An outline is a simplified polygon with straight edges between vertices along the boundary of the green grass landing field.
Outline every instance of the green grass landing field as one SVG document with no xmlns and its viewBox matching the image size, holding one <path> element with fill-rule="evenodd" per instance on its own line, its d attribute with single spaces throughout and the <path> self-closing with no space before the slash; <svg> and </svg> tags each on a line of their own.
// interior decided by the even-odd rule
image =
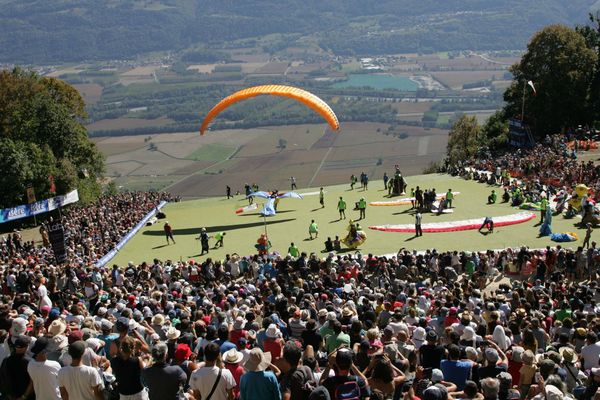
<svg viewBox="0 0 600 400">
<path fill-rule="evenodd" d="M 241 195 L 234 199 L 213 198 L 169 204 L 164 210 L 173 228 L 176 244 L 166 245 L 163 233 L 163 222 L 144 228 L 126 245 L 112 262 L 122 266 L 129 261 L 140 262 L 155 259 L 206 259 L 199 256 L 200 246 L 196 239 L 202 226 L 210 232 L 223 231 L 227 233 L 224 248 L 210 251 L 209 256 L 220 259 L 227 253 L 253 254 L 255 241 L 264 230 L 263 218 L 256 212 L 239 215 L 234 214 L 234 210 L 248 203 Z M 399 248 L 420 249 L 435 248 L 439 250 L 485 250 L 525 245 L 535 248 L 556 244 L 547 237 L 538 238 L 538 215 L 534 220 L 521 224 L 497 228 L 494 234 L 485 236 L 475 230 L 458 232 L 426 234 L 422 237 L 414 238 L 412 234 L 381 232 L 368 229 L 370 225 L 414 223 L 414 217 L 408 206 L 368 207 L 365 220 L 360 222 L 367 235 L 367 240 L 360 250 L 364 253 L 384 254 L 395 253 Z M 285 199 L 280 201 L 277 215 L 267 218 L 268 234 L 273 246 L 272 250 L 285 253 L 292 240 L 303 251 L 321 253 L 324 249 L 323 243 L 328 236 L 345 235 L 348 221 L 338 221 L 337 198 L 342 195 L 348 204 L 347 217 L 357 219 L 358 212 L 352 210 L 354 202 L 364 196 L 368 202 L 385 200 L 382 181 L 371 181 L 367 192 L 357 189 L 350 191 L 348 184 L 326 187 L 325 208 L 321 210 L 317 195 L 305 196 L 303 200 Z M 438 216 L 427 213 L 423 214 L 423 223 L 460 220 L 489 216 L 507 215 L 520 211 L 505 204 L 486 205 L 486 199 L 492 188 L 488 186 L 445 175 L 432 174 L 408 177 L 408 187 L 435 188 L 438 193 L 443 192 L 450 188 L 461 193 L 454 198 L 455 213 Z M 557 232 L 578 231 L 581 241 L 563 244 L 567 247 L 575 247 L 583 241 L 583 231 L 574 227 L 576 220 L 566 220 L 561 216 L 553 217 L 553 230 Z M 319 239 L 309 240 L 307 230 L 312 218 L 317 222 L 320 230 Z M 301 188 L 298 192 L 303 193 L 316 192 L 318 188 Z M 281 192 L 288 187 L 279 187 Z M 260 205 L 264 199 L 258 199 Z"/>
</svg>

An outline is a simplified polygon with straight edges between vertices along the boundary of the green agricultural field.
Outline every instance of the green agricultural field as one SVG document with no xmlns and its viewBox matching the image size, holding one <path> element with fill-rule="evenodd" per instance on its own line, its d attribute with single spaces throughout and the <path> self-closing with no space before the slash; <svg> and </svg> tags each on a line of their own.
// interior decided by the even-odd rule
<svg viewBox="0 0 600 400">
<path fill-rule="evenodd" d="M 173 229 L 176 243 L 167 246 L 163 234 L 163 222 L 142 229 L 124 248 L 111 263 L 123 265 L 129 262 L 151 261 L 155 257 L 161 259 L 201 259 L 197 238 L 203 226 L 212 234 L 218 231 L 226 231 L 225 248 L 210 251 L 209 256 L 220 259 L 228 253 L 247 255 L 254 253 L 256 240 L 265 230 L 264 219 L 256 212 L 236 215 L 234 210 L 247 204 L 242 195 L 228 200 L 224 197 L 187 201 L 168 205 L 164 210 Z M 556 244 L 547 237 L 538 238 L 538 218 L 522 224 L 496 228 L 495 233 L 486 236 L 474 230 L 448 233 L 430 233 L 415 239 L 412 234 L 383 232 L 367 229 L 372 225 L 414 223 L 414 217 L 409 206 L 374 207 L 368 206 L 365 219 L 361 224 L 368 237 L 361 249 L 362 253 L 386 254 L 395 253 L 402 247 L 422 250 L 430 248 L 441 250 L 455 249 L 474 250 L 495 249 L 525 245 L 538 248 Z M 349 190 L 349 184 L 326 187 L 325 208 L 321 210 L 317 194 L 306 195 L 303 200 L 285 199 L 280 201 L 277 215 L 266 219 L 266 228 L 274 250 L 285 254 L 291 241 L 295 242 L 302 251 L 321 253 L 324 249 L 323 243 L 328 236 L 345 235 L 348 221 L 339 221 L 336 206 L 338 196 L 343 196 L 348 205 L 347 218 L 358 218 L 358 212 L 352 210 L 354 203 L 364 196 L 368 202 L 385 200 L 382 181 L 371 181 L 368 191 Z M 486 205 L 486 199 L 492 188 L 475 182 L 442 175 L 434 174 L 408 177 L 408 187 L 436 188 L 438 193 L 450 188 L 461 193 L 455 197 L 455 213 L 438 216 L 427 213 L 423 214 L 423 223 L 460 220 L 489 216 L 509 215 L 520 211 L 506 204 Z M 581 243 L 583 232 L 574 227 L 575 220 L 566 220 L 561 217 L 554 217 L 553 228 L 555 232 L 579 231 L 580 242 L 566 243 L 566 247 L 575 247 Z M 309 240 L 307 230 L 312 218 L 316 221 L 320 230 L 318 239 Z M 298 192 L 305 193 L 315 192 L 319 188 L 301 188 Z M 258 203 L 263 204 L 264 200 L 258 198 Z"/>
<path fill-rule="evenodd" d="M 203 145 L 188 155 L 186 158 L 191 160 L 200 161 L 210 161 L 215 162 L 223 160 L 228 158 L 236 149 L 235 147 L 222 144 L 218 143 L 213 143 L 211 144 Z"/>
</svg>

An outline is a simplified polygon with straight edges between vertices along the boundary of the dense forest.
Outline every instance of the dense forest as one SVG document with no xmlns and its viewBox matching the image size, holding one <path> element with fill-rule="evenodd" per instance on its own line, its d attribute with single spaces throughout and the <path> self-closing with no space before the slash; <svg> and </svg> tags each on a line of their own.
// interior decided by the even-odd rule
<svg viewBox="0 0 600 400">
<path fill-rule="evenodd" d="M 153 51 L 185 50 L 199 45 L 218 50 L 239 39 L 250 39 L 273 33 L 294 33 L 299 44 L 310 35 L 324 48 L 339 54 L 376 54 L 406 52 L 424 52 L 463 49 L 478 50 L 524 48 L 531 34 L 550 22 L 571 25 L 584 22 L 588 11 L 600 7 L 599 0 L 542 0 L 532 3 L 519 0 L 376 0 L 253 0 L 244 1 L 226 0 L 217 1 L 201 0 L 42 0 L 0 0 L 0 62 L 37 64 L 89 60 L 122 59 Z M 190 60 L 209 59 L 217 53 L 189 54 Z"/>
</svg>

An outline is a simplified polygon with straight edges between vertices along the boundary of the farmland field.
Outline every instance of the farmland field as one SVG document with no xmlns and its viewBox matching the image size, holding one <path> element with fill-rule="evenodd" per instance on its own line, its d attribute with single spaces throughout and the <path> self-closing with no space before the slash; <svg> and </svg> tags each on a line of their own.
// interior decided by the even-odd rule
<svg viewBox="0 0 600 400">
<path fill-rule="evenodd" d="M 360 87 L 369 87 L 375 89 L 393 89 L 405 91 L 417 91 L 418 85 L 407 77 L 385 74 L 350 74 L 348 80 L 337 83 L 333 86 L 337 88 Z"/>
<path fill-rule="evenodd" d="M 439 161 L 443 156 L 447 141 L 447 131 L 411 126 L 398 126 L 398 130 L 406 134 L 404 140 L 387 133 L 388 125 L 381 123 L 343 123 L 340 132 L 330 132 L 324 124 L 269 127 L 243 130 L 210 131 L 202 137 L 196 133 L 186 133 L 98 138 L 94 140 L 107 157 L 107 175 L 115 180 L 117 185 L 166 189 L 185 198 L 195 198 L 221 194 L 227 184 L 235 191 L 242 191 L 245 183 L 255 183 L 264 188 L 287 188 L 291 176 L 295 177 L 300 187 L 326 185 L 347 181 L 350 175 L 365 172 L 374 178 L 381 178 L 384 172 L 391 173 L 395 164 L 399 164 L 407 174 L 418 174 L 432 162 Z"/>
</svg>

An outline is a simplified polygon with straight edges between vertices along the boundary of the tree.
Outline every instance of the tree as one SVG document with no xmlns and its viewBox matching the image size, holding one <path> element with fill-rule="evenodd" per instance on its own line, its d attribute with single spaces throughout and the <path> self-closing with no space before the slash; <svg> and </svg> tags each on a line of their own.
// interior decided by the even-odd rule
<svg viewBox="0 0 600 400">
<path fill-rule="evenodd" d="M 482 128 L 482 140 L 485 141 L 485 144 L 491 147 L 496 147 L 505 144 L 508 140 L 508 121 L 502 111 L 497 111 L 488 118 L 485 125 Z"/>
<path fill-rule="evenodd" d="M 589 112 L 596 121 L 600 121 L 600 11 L 597 11 L 595 15 L 591 13 L 589 15 L 589 19 L 592 25 L 580 26 L 576 27 L 576 31 L 583 36 L 588 47 L 596 53 L 596 62 L 594 74 L 588 91 Z"/>
<path fill-rule="evenodd" d="M 462 115 L 455 123 L 452 127 L 449 133 L 449 137 L 447 147 L 447 155 L 451 164 L 466 160 L 477 154 L 479 146 L 480 133 L 480 129 L 475 116 L 470 116 Z"/>
<path fill-rule="evenodd" d="M 525 121 L 530 124 L 533 134 L 539 137 L 558 132 L 563 128 L 591 121 L 591 115 L 587 113 L 588 107 L 587 93 L 594 75 L 594 69 L 597 59 L 597 54 L 587 46 L 584 37 L 573 29 L 562 25 L 549 25 L 534 35 L 528 45 L 527 50 L 519 63 L 512 66 L 510 70 L 513 75 L 513 82 L 503 95 L 507 104 L 504 109 L 507 116 L 517 116 L 521 114 L 523 93 L 525 89 Z M 533 96 L 532 91 L 525 87 L 528 80 L 533 81 L 537 91 L 537 96 Z"/>
<path fill-rule="evenodd" d="M 63 194 L 75 188 L 86 188 L 79 196 L 84 201 L 93 200 L 100 187 L 97 181 L 104 169 L 103 156 L 89 139 L 86 130 L 81 122 L 86 117 L 83 100 L 74 88 L 57 79 L 41 77 L 32 72 L 17 68 L 11 71 L 0 71 L 0 166 L 5 172 L 0 180 L 0 207 L 8 207 L 23 203 L 25 199 L 25 187 L 32 185 L 39 199 L 51 197 L 49 175 L 54 176 L 58 194 Z"/>
</svg>

